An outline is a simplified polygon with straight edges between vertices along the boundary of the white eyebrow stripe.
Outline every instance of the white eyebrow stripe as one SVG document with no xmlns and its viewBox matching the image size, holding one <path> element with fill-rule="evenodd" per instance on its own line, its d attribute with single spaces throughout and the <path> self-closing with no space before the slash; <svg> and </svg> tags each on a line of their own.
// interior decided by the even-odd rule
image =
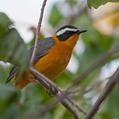
<svg viewBox="0 0 119 119">
<path fill-rule="evenodd" d="M 75 29 L 71 28 L 66 28 L 64 29 L 63 29 L 57 32 L 57 33 L 55 34 L 60 35 L 66 32 L 67 31 L 71 31 L 76 32 L 78 29 L 73 28 Z"/>
</svg>

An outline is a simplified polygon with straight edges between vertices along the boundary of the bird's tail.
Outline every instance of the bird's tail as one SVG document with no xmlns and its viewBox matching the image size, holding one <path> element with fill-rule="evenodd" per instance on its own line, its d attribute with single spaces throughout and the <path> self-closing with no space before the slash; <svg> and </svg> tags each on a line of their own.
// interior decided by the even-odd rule
<svg viewBox="0 0 119 119">
<path fill-rule="evenodd" d="M 25 87 L 29 82 L 32 82 L 30 81 L 31 75 L 29 71 L 25 71 L 22 75 L 18 76 L 17 77 L 18 71 L 19 70 L 15 67 L 13 67 L 10 72 L 8 77 L 5 83 L 7 83 L 11 81 L 13 85 L 17 88 L 21 89 Z"/>
<path fill-rule="evenodd" d="M 7 83 L 11 81 L 17 74 L 17 67 L 14 66 L 11 70 L 7 79 L 5 83 Z"/>
</svg>

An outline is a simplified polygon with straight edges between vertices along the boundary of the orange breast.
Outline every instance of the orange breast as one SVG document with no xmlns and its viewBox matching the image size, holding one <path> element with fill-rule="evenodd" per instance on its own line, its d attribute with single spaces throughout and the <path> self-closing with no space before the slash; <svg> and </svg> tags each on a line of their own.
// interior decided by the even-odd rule
<svg viewBox="0 0 119 119">
<path fill-rule="evenodd" d="M 72 51 L 71 50 L 69 47 L 61 42 L 60 43 L 56 43 L 55 46 L 48 51 L 48 54 L 39 60 L 34 66 L 35 68 L 46 76 L 51 79 L 55 79 L 66 67 L 70 59 Z"/>
</svg>

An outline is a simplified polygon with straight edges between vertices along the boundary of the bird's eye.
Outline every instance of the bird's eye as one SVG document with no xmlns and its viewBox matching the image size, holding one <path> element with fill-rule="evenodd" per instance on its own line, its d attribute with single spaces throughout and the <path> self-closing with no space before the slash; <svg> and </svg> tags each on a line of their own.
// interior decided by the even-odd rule
<svg viewBox="0 0 119 119">
<path fill-rule="evenodd" d="M 66 33 L 71 33 L 71 31 L 67 31 Z"/>
<path fill-rule="evenodd" d="M 71 34 L 71 35 L 75 33 L 76 32 L 70 31 L 66 31 L 66 34 Z"/>
</svg>

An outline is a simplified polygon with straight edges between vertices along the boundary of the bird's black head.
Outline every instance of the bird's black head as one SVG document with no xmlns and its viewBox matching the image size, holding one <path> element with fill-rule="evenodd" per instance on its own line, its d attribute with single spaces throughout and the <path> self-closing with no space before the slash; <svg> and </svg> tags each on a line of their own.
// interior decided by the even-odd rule
<svg viewBox="0 0 119 119">
<path fill-rule="evenodd" d="M 64 26 L 60 28 L 56 31 L 56 34 L 59 40 L 61 41 L 65 41 L 75 34 L 79 34 L 78 35 L 81 33 L 86 32 L 86 30 L 84 30 L 80 31 L 79 29 L 74 26 L 71 26 L 67 25 L 65 26 Z"/>
</svg>

